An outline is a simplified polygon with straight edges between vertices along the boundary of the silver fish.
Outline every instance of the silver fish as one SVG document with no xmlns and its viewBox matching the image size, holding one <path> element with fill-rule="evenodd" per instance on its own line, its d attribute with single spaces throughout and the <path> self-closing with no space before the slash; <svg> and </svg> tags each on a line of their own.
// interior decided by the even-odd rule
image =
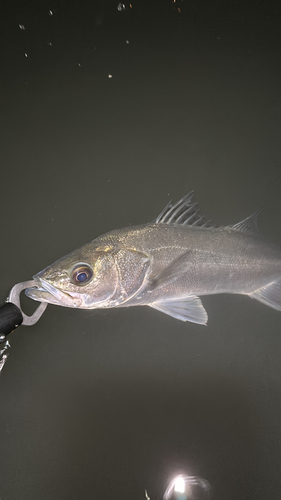
<svg viewBox="0 0 281 500">
<path fill-rule="evenodd" d="M 122 307 L 141 305 L 147 305 L 182 321 L 189 321 L 200 324 L 206 324 L 208 317 L 199 297 L 212 294 L 226 293 L 245 294 L 277 310 L 281 310 L 281 250 L 275 245 L 266 241 L 257 231 L 257 218 L 259 211 L 239 223 L 224 227 L 210 226 L 210 221 L 206 222 L 200 213 L 196 203 L 192 202 L 193 191 L 174 204 L 170 201 L 153 222 L 111 231 L 88 243 L 59 260 L 34 276 L 37 286 L 26 290 L 26 294 L 32 299 L 68 307 L 88 309 Z"/>
</svg>

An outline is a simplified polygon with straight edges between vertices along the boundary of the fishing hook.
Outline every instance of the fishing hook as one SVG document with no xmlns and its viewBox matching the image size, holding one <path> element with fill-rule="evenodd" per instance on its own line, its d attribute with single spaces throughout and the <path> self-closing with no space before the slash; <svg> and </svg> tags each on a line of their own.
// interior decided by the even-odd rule
<svg viewBox="0 0 281 500">
<path fill-rule="evenodd" d="M 20 296 L 21 292 L 27 288 L 31 287 L 36 286 L 36 282 L 33 280 L 23 282 L 19 283 L 13 286 L 6 301 L 0 308 L 0 343 L 5 342 L 7 335 L 21 325 L 30 326 L 34 325 L 40 318 L 44 312 L 48 304 L 46 303 L 41 303 L 37 308 L 32 315 L 28 316 L 22 310 L 20 302 Z"/>
</svg>

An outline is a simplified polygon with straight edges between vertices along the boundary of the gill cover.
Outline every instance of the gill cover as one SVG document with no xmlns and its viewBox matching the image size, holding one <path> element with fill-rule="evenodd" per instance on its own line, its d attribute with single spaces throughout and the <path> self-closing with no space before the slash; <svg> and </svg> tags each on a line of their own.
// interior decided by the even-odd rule
<svg viewBox="0 0 281 500">
<path fill-rule="evenodd" d="M 114 254 L 114 257 L 118 274 L 119 288 L 116 295 L 120 297 L 119 303 L 125 302 L 133 297 L 138 293 L 142 286 L 149 268 L 150 260 L 147 255 L 134 249 L 128 249 L 121 249 Z"/>
</svg>

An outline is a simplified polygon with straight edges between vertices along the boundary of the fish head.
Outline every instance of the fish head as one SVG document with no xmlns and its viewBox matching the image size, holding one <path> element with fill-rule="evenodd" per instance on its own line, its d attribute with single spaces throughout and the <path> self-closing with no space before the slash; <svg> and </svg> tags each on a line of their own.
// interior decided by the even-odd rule
<svg viewBox="0 0 281 500">
<path fill-rule="evenodd" d="M 60 259 L 34 276 L 35 286 L 28 288 L 25 292 L 27 296 L 35 300 L 68 307 L 87 309 L 111 307 L 118 306 L 133 296 L 142 285 L 148 265 L 147 257 L 133 250 L 119 249 L 106 245 L 95 247 L 92 242 Z"/>
</svg>

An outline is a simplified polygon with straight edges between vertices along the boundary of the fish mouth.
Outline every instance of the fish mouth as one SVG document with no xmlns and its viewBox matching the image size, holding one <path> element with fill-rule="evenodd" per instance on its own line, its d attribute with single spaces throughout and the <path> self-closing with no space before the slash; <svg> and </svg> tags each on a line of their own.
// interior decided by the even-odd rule
<svg viewBox="0 0 281 500">
<path fill-rule="evenodd" d="M 75 308 L 80 306 L 82 301 L 79 298 L 72 296 L 71 292 L 69 293 L 63 292 L 52 285 L 44 279 L 37 276 L 33 278 L 37 284 L 33 287 L 25 289 L 25 294 L 30 298 L 37 301 L 50 303 L 52 304 Z"/>
</svg>

